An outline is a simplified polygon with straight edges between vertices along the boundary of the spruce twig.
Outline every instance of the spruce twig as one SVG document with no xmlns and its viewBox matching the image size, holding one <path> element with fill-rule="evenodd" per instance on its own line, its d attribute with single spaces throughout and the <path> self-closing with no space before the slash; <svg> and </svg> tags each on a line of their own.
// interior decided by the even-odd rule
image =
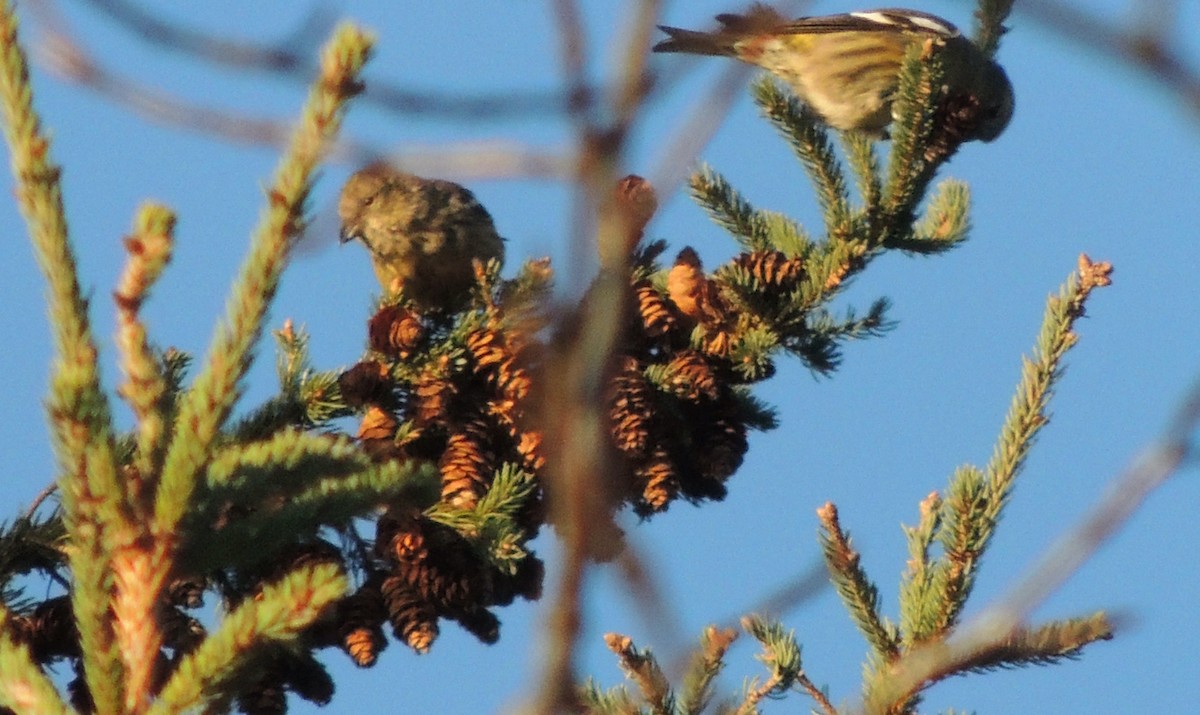
<svg viewBox="0 0 1200 715">
<path fill-rule="evenodd" d="M 762 112 L 788 141 L 794 152 L 806 169 L 815 187 L 826 225 L 832 235 L 842 235 L 847 231 L 851 212 L 846 180 L 828 133 L 814 113 L 793 94 L 768 77 L 762 77 L 753 84 L 753 94 Z"/>
<path fill-rule="evenodd" d="M 161 362 L 148 341 L 146 328 L 138 314 L 150 288 L 156 281 L 171 258 L 175 216 L 166 206 L 147 203 L 138 211 L 132 234 L 124 241 L 129 258 L 114 297 L 117 307 L 118 330 L 115 341 L 122 357 L 121 365 L 126 381 L 117 389 L 133 410 L 138 425 L 135 463 L 136 473 L 130 481 L 130 489 L 140 489 L 159 469 L 165 432 L 165 400 L 170 387 Z"/>
<path fill-rule="evenodd" d="M 18 203 L 28 225 L 36 258 L 47 280 L 50 322 L 54 326 L 55 352 L 48 405 L 59 466 L 64 519 L 73 538 L 70 553 L 73 607 L 79 624 L 85 671 L 96 681 L 92 692 L 98 712 L 117 712 L 121 698 L 122 668 L 109 613 L 113 586 L 111 562 L 116 535 L 132 527 L 118 473 L 110 406 L 101 387 L 96 347 L 78 277 L 74 253 L 69 242 L 60 180 L 61 171 L 50 155 L 51 143 L 33 106 L 27 59 L 18 41 L 16 17 L 8 0 L 0 0 L 0 101 L 3 105 L 5 136 L 11 151 Z"/>
<path fill-rule="evenodd" d="M 643 699 L 647 704 L 652 715 L 671 715 L 674 711 L 674 698 L 665 675 L 650 651 L 635 648 L 630 637 L 614 633 L 605 634 L 606 645 L 617 655 L 621 668 L 628 678 L 636 684 Z"/>
<path fill-rule="evenodd" d="M 181 404 L 175 432 L 164 463 L 162 486 L 155 507 L 155 522 L 163 534 L 170 532 L 183 516 L 199 472 L 238 395 L 240 381 L 249 368 L 269 302 L 273 296 L 286 261 L 291 242 L 301 229 L 303 209 L 317 165 L 339 128 L 346 102 L 361 90 L 356 77 L 368 57 L 373 41 L 368 35 L 350 25 L 341 26 L 323 53 L 320 77 L 309 98 L 300 123 L 277 170 L 269 195 L 269 206 L 261 218 L 248 255 L 229 299 L 226 322 L 217 329 L 207 361 Z"/>
<path fill-rule="evenodd" d="M 975 25 L 973 34 L 975 42 L 987 56 L 994 56 L 999 47 L 1000 41 L 1007 29 L 1003 24 L 1010 13 L 1014 4 L 1014 0 L 979 0 L 979 5 L 974 14 Z"/>
<path fill-rule="evenodd" d="M 1111 636 L 1111 628 L 1101 616 L 1055 624 L 1033 631 L 1022 631 L 1019 622 L 1000 618 L 956 632 L 952 630 L 972 589 L 974 577 L 1030 448 L 1039 430 L 1047 424 L 1046 408 L 1054 386 L 1062 375 L 1064 355 L 1079 339 L 1072 330 L 1093 290 L 1110 284 L 1111 266 L 1081 256 L 1078 271 L 1070 276 L 1063 288 L 1049 299 L 1040 335 L 1031 357 L 1024 360 L 1021 379 L 992 458 L 984 471 L 970 466 L 955 471 L 944 502 L 937 499 L 938 517 L 923 514 L 921 527 L 910 533 L 910 544 L 926 558 L 931 534 L 943 546 L 943 555 L 931 563 L 910 565 L 901 605 L 909 630 L 904 633 L 908 651 L 885 671 L 875 671 L 864 685 L 866 712 L 890 713 L 911 706 L 924 688 L 947 675 L 1002 665 L 1037 664 L 1071 656 L 1086 644 Z M 936 503 L 928 499 L 922 510 L 931 509 Z"/>
<path fill-rule="evenodd" d="M 227 616 L 213 633 L 182 659 L 157 698 L 147 711 L 147 715 L 165 715 L 194 709 L 215 698 L 254 649 L 266 642 L 287 643 L 293 641 L 348 589 L 348 582 L 337 566 L 328 563 L 298 568 L 276 583 L 264 587 L 256 597 L 247 599 Z"/>
<path fill-rule="evenodd" d="M 679 715 L 699 715 L 707 706 L 713 696 L 713 682 L 724 667 L 724 656 L 738 634 L 733 629 L 710 626 L 703 631 L 699 648 L 695 651 L 684 674 L 681 689 L 677 697 L 676 709 Z"/>
<path fill-rule="evenodd" d="M 894 626 L 881 615 L 878 590 L 861 567 L 859 554 L 851 545 L 848 534 L 841 527 L 836 507 L 831 503 L 827 503 L 817 511 L 822 528 L 821 539 L 827 565 L 836 590 L 877 657 L 886 662 L 895 658 L 900 652 L 898 638 Z"/>
</svg>

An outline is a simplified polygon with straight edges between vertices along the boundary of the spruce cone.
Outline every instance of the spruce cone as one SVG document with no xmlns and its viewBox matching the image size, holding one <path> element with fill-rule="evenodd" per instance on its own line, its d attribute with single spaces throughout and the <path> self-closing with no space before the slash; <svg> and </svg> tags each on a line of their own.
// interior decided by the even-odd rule
<svg viewBox="0 0 1200 715">
<path fill-rule="evenodd" d="M 647 280 L 642 280 L 634 283 L 633 287 L 635 295 L 636 307 L 643 329 L 646 335 L 653 338 L 661 337 L 670 333 L 677 327 L 678 321 L 668 300 Z"/>
<path fill-rule="evenodd" d="M 167 588 L 167 600 L 172 605 L 189 609 L 195 609 L 203 606 L 204 582 L 189 578 L 180 578 L 173 581 Z"/>
<path fill-rule="evenodd" d="M 655 450 L 649 461 L 636 470 L 636 476 L 642 485 L 641 497 L 644 509 L 649 513 L 665 511 L 679 491 L 679 480 L 672 461 L 666 451 L 660 448 Z"/>
<path fill-rule="evenodd" d="M 468 631 L 482 642 L 489 645 L 494 644 L 499 638 L 500 622 L 494 614 L 483 608 L 478 608 L 461 613 L 455 614 L 454 619 Z"/>
<path fill-rule="evenodd" d="M 286 688 L 279 673 L 271 672 L 265 674 L 257 682 L 238 694 L 236 699 L 239 712 L 249 715 L 282 715 L 287 712 Z"/>
<path fill-rule="evenodd" d="M 427 557 L 423 524 L 424 517 L 416 509 L 403 509 L 391 508 L 376 523 L 376 552 L 382 558 L 389 558 L 397 562 L 405 562 L 421 560 Z"/>
<path fill-rule="evenodd" d="M 44 664 L 61 657 L 76 657 L 80 656 L 79 637 L 70 603 L 70 596 L 62 595 L 39 603 L 25 621 L 25 626 L 19 629 L 26 634 L 32 655 L 35 661 Z"/>
<path fill-rule="evenodd" d="M 381 586 L 381 593 L 395 636 L 419 653 L 426 653 L 438 636 L 437 613 L 431 604 L 419 596 L 401 577 L 393 575 L 385 579 Z"/>
<path fill-rule="evenodd" d="M 172 649 L 178 654 L 190 652 L 203 641 L 206 635 L 206 630 L 198 619 L 192 617 L 177 607 L 169 607 L 164 610 L 161 622 L 164 645 Z"/>
<path fill-rule="evenodd" d="M 735 417 L 719 417 L 700 432 L 697 442 L 697 462 L 704 477 L 722 483 L 732 476 L 741 465 L 745 454 L 748 450 L 747 427 Z"/>
<path fill-rule="evenodd" d="M 335 689 L 334 682 L 325 667 L 313 657 L 309 651 L 298 654 L 289 654 L 282 658 L 281 674 L 283 683 L 300 697 L 319 706 L 327 705 L 332 699 Z"/>
<path fill-rule="evenodd" d="M 371 406 L 364 415 L 357 434 L 359 440 L 365 443 L 377 443 L 381 445 L 393 443 L 398 424 L 395 418 L 390 412 L 375 406 Z"/>
<path fill-rule="evenodd" d="M 668 295 L 682 314 L 709 327 L 723 325 L 729 318 L 729 310 L 720 294 L 718 285 L 704 273 L 700 260 L 693 248 L 685 247 L 679 253 L 673 266 L 668 273 L 667 282 Z"/>
<path fill-rule="evenodd" d="M 420 375 L 413 387 L 413 418 L 420 423 L 440 424 L 446 422 L 450 414 L 452 402 L 458 393 L 458 389 L 452 379 L 446 375 L 442 369 L 435 370 L 429 369 Z"/>
<path fill-rule="evenodd" d="M 68 683 L 67 688 L 70 702 L 75 711 L 81 713 L 95 713 L 94 701 L 84 679 L 82 661 L 75 658 L 72 662 L 72 666 L 75 677 Z"/>
<path fill-rule="evenodd" d="M 394 358 L 407 358 L 419 344 L 424 335 L 424 327 L 417 313 L 397 305 L 382 307 L 368 322 L 368 337 L 370 348 L 375 351 Z"/>
<path fill-rule="evenodd" d="M 338 603 L 336 618 L 342 647 L 357 666 L 364 668 L 373 666 L 380 652 L 386 647 L 387 641 L 380 625 L 388 617 L 380 589 L 383 575 L 374 572 L 358 590 Z"/>
<path fill-rule="evenodd" d="M 668 366 L 671 372 L 670 384 L 677 394 L 687 400 L 694 401 L 704 398 L 709 400 L 716 399 L 720 385 L 711 366 L 700 353 L 690 350 L 683 350 L 676 354 Z"/>
<path fill-rule="evenodd" d="M 385 405 L 391 401 L 391 384 L 388 378 L 388 369 L 381 363 L 374 361 L 361 361 L 339 375 L 338 384 L 343 398 L 349 406 L 354 407 L 365 405 Z"/>
<path fill-rule="evenodd" d="M 542 453 L 543 436 L 541 432 L 533 431 L 521 431 L 516 441 L 516 450 L 522 458 L 522 467 L 526 470 L 532 472 L 539 472 L 545 465 L 545 459 Z"/>
<path fill-rule="evenodd" d="M 786 291 L 795 288 L 803 274 L 803 262 L 798 258 L 790 258 L 780 251 L 770 250 L 740 254 L 733 263 L 745 270 L 751 277 L 765 288 Z"/>
<path fill-rule="evenodd" d="M 503 336 L 498 331 L 491 329 L 479 329 L 470 333 L 466 339 L 466 346 L 474 358 L 477 368 L 477 372 L 486 372 L 510 359 L 511 354 L 506 345 Z"/>
<path fill-rule="evenodd" d="M 461 431 L 451 434 L 439 464 L 442 478 L 442 501 L 464 509 L 472 509 L 491 484 L 494 455 L 488 447 L 487 426 L 477 420 L 463 426 Z"/>
<path fill-rule="evenodd" d="M 643 375 L 636 359 L 626 357 L 620 371 L 612 381 L 610 405 L 611 432 L 615 445 L 622 453 L 634 457 L 641 457 L 647 453 L 654 416 L 654 405 L 652 401 L 652 388 Z"/>
</svg>

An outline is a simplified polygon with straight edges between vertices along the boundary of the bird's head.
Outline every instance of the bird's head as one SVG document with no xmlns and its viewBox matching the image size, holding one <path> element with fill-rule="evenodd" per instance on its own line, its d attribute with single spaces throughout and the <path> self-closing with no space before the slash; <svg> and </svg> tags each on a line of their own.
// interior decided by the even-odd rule
<svg viewBox="0 0 1200 715">
<path fill-rule="evenodd" d="M 376 162 L 353 174 L 343 187 L 338 204 L 338 214 L 341 222 L 340 239 L 342 243 L 364 239 L 364 219 L 370 208 L 397 179 L 398 173 L 384 162 Z"/>
</svg>

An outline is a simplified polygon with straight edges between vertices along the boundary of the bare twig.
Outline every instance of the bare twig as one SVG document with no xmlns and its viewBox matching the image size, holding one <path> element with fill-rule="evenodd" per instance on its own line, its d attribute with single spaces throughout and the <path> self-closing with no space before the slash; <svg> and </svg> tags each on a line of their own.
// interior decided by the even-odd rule
<svg viewBox="0 0 1200 715">
<path fill-rule="evenodd" d="M 540 693 L 539 711 L 549 713 L 573 708 L 575 683 L 574 655 L 584 615 L 582 593 L 589 559 L 598 556 L 598 534 L 612 533 L 610 510 L 605 506 L 606 478 L 619 470 L 612 462 L 604 395 L 619 340 L 629 285 L 623 269 L 628 259 L 624 228 L 627 220 L 613 196 L 628 130 L 639 116 L 647 96 L 644 66 L 658 6 L 655 0 L 629 2 L 633 16 L 618 60 L 617 87 L 603 113 L 586 91 L 585 36 L 576 0 L 554 0 L 552 7 L 558 25 L 559 50 L 577 143 L 572 240 L 572 269 L 582 278 L 583 250 L 593 236 L 600 253 L 601 269 L 586 299 L 558 347 L 557 374 L 551 378 L 559 388 L 546 406 L 546 418 L 554 422 L 557 464 L 550 487 L 551 508 L 564 544 L 561 573 L 547 637 L 548 651 Z"/>
<path fill-rule="evenodd" d="M 311 78 L 317 67 L 311 59 L 323 38 L 332 30 L 336 17 L 316 6 L 302 19 L 297 28 L 276 43 L 259 43 L 235 40 L 205 33 L 164 20 L 134 3 L 123 0 L 83 0 L 85 4 L 105 14 L 129 31 L 140 36 L 143 40 L 170 50 L 193 55 L 215 64 L 242 69 L 260 69 L 290 74 L 300 71 Z"/>
<path fill-rule="evenodd" d="M 821 689 L 817 687 L 805 673 L 801 672 L 796 679 L 797 686 L 812 698 L 817 704 L 825 715 L 837 715 L 837 709 L 832 703 Z"/>
<path fill-rule="evenodd" d="M 32 519 L 34 515 L 44 502 L 53 494 L 58 490 L 58 482 L 52 482 L 41 490 L 38 494 L 25 510 L 23 517 L 27 519 Z"/>
<path fill-rule="evenodd" d="M 151 120 L 198 132 L 216 135 L 237 143 L 283 146 L 293 129 L 287 122 L 210 109 L 117 75 L 98 65 L 66 35 L 48 33 L 41 48 L 41 58 L 60 77 L 106 95 Z M 332 150 L 333 157 L 354 165 L 363 165 L 382 158 L 415 173 L 427 173 L 454 179 L 515 177 L 564 178 L 568 171 L 568 162 L 557 154 L 511 142 L 487 141 L 454 144 L 443 148 L 406 148 L 403 152 L 387 153 L 374 146 L 343 139 Z"/>
<path fill-rule="evenodd" d="M 99 92 L 145 116 L 157 121 L 224 137 L 234 142 L 282 146 L 289 136 L 290 126 L 276 120 L 223 112 L 187 102 L 177 97 L 129 80 L 102 67 L 68 34 L 55 30 L 47 30 L 43 43 L 38 49 L 38 56 L 51 72 L 63 79 Z"/>
<path fill-rule="evenodd" d="M 1179 30 L 1174 24 L 1166 21 L 1175 14 L 1173 2 L 1153 2 L 1153 12 L 1147 12 L 1127 28 L 1105 21 L 1083 9 L 1059 0 L 1028 0 L 1017 5 L 1017 10 L 1070 40 L 1104 54 L 1112 55 L 1144 71 L 1152 78 L 1177 94 L 1192 106 L 1193 110 L 1200 111 L 1200 68 L 1189 66 L 1183 54 L 1166 33 L 1172 29 Z"/>
<path fill-rule="evenodd" d="M 318 70 L 311 60 L 315 46 L 331 24 L 331 16 L 318 8 L 308 13 L 296 28 L 279 40 L 267 43 L 237 40 L 202 32 L 167 21 L 134 3 L 123 0 L 81 0 L 87 4 L 105 13 L 119 25 L 147 42 L 167 50 L 192 56 L 210 64 L 241 70 L 255 70 L 276 75 L 306 85 Z M 569 98 L 559 91 L 511 88 L 468 95 L 416 90 L 373 79 L 360 100 L 397 114 L 432 114 L 467 122 L 492 121 L 499 117 L 526 116 L 543 116 L 547 113 L 562 113 L 569 107 Z M 37 0 L 42 5 L 50 0 Z"/>
</svg>

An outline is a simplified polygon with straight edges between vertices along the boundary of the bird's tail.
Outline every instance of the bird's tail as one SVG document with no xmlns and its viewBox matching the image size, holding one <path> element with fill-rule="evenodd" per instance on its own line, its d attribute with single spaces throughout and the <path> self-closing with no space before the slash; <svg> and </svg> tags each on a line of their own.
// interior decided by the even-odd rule
<svg viewBox="0 0 1200 715">
<path fill-rule="evenodd" d="M 654 46 L 652 51 L 722 56 L 738 56 L 736 44 L 756 35 L 772 35 L 786 30 L 791 22 L 771 6 L 761 2 L 755 2 L 742 14 L 728 13 L 717 15 L 716 19 L 721 27 L 714 32 L 700 32 L 665 26 L 658 27 L 670 37 Z"/>
<path fill-rule="evenodd" d="M 653 52 L 670 53 L 681 53 L 718 56 L 731 56 L 735 55 L 734 43 L 737 37 L 730 33 L 721 32 L 715 33 L 709 33 L 689 30 L 667 26 L 659 26 L 659 29 L 667 34 L 668 38 L 657 43 L 653 48 Z"/>
</svg>

